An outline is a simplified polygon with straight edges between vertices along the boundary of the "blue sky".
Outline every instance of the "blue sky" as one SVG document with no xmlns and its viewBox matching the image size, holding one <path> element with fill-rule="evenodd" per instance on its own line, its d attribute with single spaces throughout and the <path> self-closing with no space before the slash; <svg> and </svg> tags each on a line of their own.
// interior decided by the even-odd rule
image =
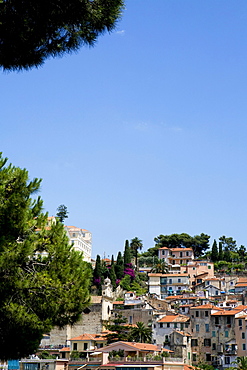
<svg viewBox="0 0 247 370">
<path fill-rule="evenodd" d="M 247 105 L 247 0 L 127 0 L 123 16 L 114 32 L 100 37 L 94 48 L 82 48 L 78 53 L 61 58 L 48 60 L 41 68 L 23 72 L 0 72 L 1 112 L 1 151 L 14 165 L 28 168 L 31 177 L 43 178 L 40 194 L 44 200 L 45 210 L 55 216 L 58 205 L 65 204 L 69 209 L 69 219 L 65 223 L 90 230 L 93 235 L 93 255 L 109 256 L 123 250 L 125 240 L 137 237 L 143 240 L 145 250 L 154 245 L 153 238 L 160 234 L 185 233 L 192 235 L 203 233 L 211 235 L 211 241 L 223 235 L 234 237 L 238 243 L 247 246 L 246 224 L 247 184 L 246 161 Z"/>
</svg>

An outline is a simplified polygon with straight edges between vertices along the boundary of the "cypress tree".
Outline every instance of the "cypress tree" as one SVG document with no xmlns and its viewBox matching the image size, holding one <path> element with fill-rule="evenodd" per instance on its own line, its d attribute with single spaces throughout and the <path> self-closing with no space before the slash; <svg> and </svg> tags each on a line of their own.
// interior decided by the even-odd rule
<svg viewBox="0 0 247 370">
<path fill-rule="evenodd" d="M 129 245 L 129 241 L 127 239 L 125 242 L 124 258 L 124 266 L 131 264 L 131 254 Z"/>
<path fill-rule="evenodd" d="M 222 244 L 223 243 L 219 242 L 219 246 L 218 259 L 219 261 L 223 261 L 223 251 Z"/>
<path fill-rule="evenodd" d="M 214 262 L 218 261 L 218 257 L 219 257 L 218 253 L 218 249 L 216 240 L 215 239 L 212 246 L 211 257 L 211 261 Z"/>
<path fill-rule="evenodd" d="M 101 295 L 102 293 L 102 285 L 103 281 L 102 272 L 101 259 L 99 255 L 97 255 L 96 260 L 95 268 L 93 274 L 93 284 L 96 285 L 98 290 L 98 294 Z"/>
<path fill-rule="evenodd" d="M 115 290 L 117 285 L 116 282 L 116 278 L 117 280 L 115 270 L 114 256 L 112 254 L 112 257 L 110 269 L 109 277 L 111 281 L 112 287 L 113 285 L 113 290 Z"/>
<path fill-rule="evenodd" d="M 115 271 L 117 279 L 122 279 L 124 275 L 124 262 L 121 252 L 119 252 L 117 258 L 116 264 L 115 267 Z"/>
</svg>

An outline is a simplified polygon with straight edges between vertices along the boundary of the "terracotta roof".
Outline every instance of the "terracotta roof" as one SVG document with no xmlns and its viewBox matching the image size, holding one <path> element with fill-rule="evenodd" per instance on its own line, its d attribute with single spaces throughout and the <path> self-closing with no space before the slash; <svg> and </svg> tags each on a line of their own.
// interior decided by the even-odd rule
<svg viewBox="0 0 247 370">
<path fill-rule="evenodd" d="M 169 296 L 164 299 L 168 300 L 170 299 L 183 300 L 195 300 L 199 298 L 197 297 L 189 297 L 173 296 Z"/>
<path fill-rule="evenodd" d="M 242 306 L 238 306 L 231 310 L 225 310 L 211 314 L 214 315 L 224 315 L 222 316 L 226 315 L 226 316 L 230 315 L 234 315 L 240 312 L 245 309 L 247 309 L 247 306 L 246 306 L 240 305 Z"/>
<path fill-rule="evenodd" d="M 185 276 L 189 276 L 189 274 L 187 273 L 178 273 L 174 274 L 174 273 L 169 274 L 155 273 L 149 273 L 148 276 L 157 276 L 166 277 Z"/>
<path fill-rule="evenodd" d="M 151 344 L 141 343 L 131 342 L 119 341 L 111 344 L 100 349 L 101 351 L 105 352 L 105 350 L 107 350 L 117 345 L 117 344 L 124 345 L 124 344 L 133 348 L 138 349 L 136 350 L 149 351 L 160 351 L 160 349 L 157 345 Z"/>
<path fill-rule="evenodd" d="M 246 282 L 242 282 L 238 283 L 235 284 L 235 287 L 246 287 L 247 285 L 247 280 Z"/>
<path fill-rule="evenodd" d="M 175 330 L 175 332 L 176 332 L 184 336 L 192 337 L 191 336 L 191 334 L 186 333 L 182 331 Z"/>
<path fill-rule="evenodd" d="M 105 335 L 101 333 L 97 334 L 88 334 L 86 333 L 81 335 L 70 339 L 72 341 L 82 341 L 89 340 L 100 341 L 105 340 L 107 339 Z"/>
<path fill-rule="evenodd" d="M 171 251 L 193 251 L 193 249 L 191 248 L 170 248 Z"/>
<path fill-rule="evenodd" d="M 219 311 L 224 309 L 215 306 L 211 304 L 206 304 L 204 305 L 203 305 L 191 307 L 192 311 L 194 308 L 195 310 L 202 309 L 210 309 L 219 310 Z"/>
<path fill-rule="evenodd" d="M 114 305 L 120 304 L 124 304 L 124 301 L 114 301 L 113 304 Z"/>
<path fill-rule="evenodd" d="M 186 322 L 190 320 L 191 319 L 187 316 L 183 315 L 167 315 L 165 316 L 156 322 L 160 323 L 164 323 L 168 322 L 166 323 L 175 322 Z"/>
<path fill-rule="evenodd" d="M 193 366 L 185 364 L 184 366 L 184 370 L 194 370 L 197 369 Z"/>
<path fill-rule="evenodd" d="M 70 352 L 70 347 L 63 347 L 64 348 L 60 349 L 60 352 Z"/>
</svg>

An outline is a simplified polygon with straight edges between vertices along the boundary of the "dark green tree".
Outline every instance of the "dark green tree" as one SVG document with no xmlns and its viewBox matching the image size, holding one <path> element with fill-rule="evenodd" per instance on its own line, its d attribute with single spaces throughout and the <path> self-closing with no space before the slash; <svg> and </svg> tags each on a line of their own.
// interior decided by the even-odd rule
<svg viewBox="0 0 247 370">
<path fill-rule="evenodd" d="M 130 251 L 129 242 L 127 239 L 125 242 L 124 257 L 124 266 L 131 264 L 131 255 Z"/>
<path fill-rule="evenodd" d="M 154 239 L 154 240 L 156 244 L 154 248 L 155 252 L 156 251 L 160 248 L 164 247 L 171 248 L 192 248 L 194 253 L 195 257 L 199 257 L 202 256 L 209 247 L 209 242 L 210 236 L 206 234 L 202 233 L 200 235 L 196 235 L 193 237 L 185 233 L 181 233 L 183 234 L 160 235 Z"/>
<path fill-rule="evenodd" d="M 100 35 L 115 28 L 116 23 L 121 14 L 123 7 L 123 0 L 72 0 L 68 1 L 64 0 L 37 0 L 33 1 L 27 0 L 2 0 L 0 10 L 0 66 L 7 70 L 20 70 L 40 66 L 47 58 L 59 56 L 79 50 L 80 47 L 86 45 L 92 46 Z"/>
<path fill-rule="evenodd" d="M 127 323 L 127 319 L 125 316 L 124 318 L 122 314 L 117 314 L 117 316 L 111 320 L 111 322 L 106 326 L 107 330 L 111 331 L 111 333 L 107 334 L 107 343 L 109 344 L 118 341 L 126 341 L 128 337 L 129 328 L 130 327 L 123 325 Z"/>
<path fill-rule="evenodd" d="M 218 261 L 219 256 L 218 251 L 217 243 L 215 239 L 214 240 L 212 247 L 211 256 L 211 261 L 214 262 Z"/>
<path fill-rule="evenodd" d="M 223 254 L 223 260 L 227 262 L 231 262 L 231 253 L 228 247 L 225 247 Z"/>
<path fill-rule="evenodd" d="M 115 266 L 115 271 L 117 279 L 122 279 L 124 275 L 124 262 L 121 252 L 118 252 L 117 260 Z"/>
<path fill-rule="evenodd" d="M 63 205 L 61 205 L 57 208 L 57 212 L 56 216 L 57 216 L 60 222 L 64 222 L 64 219 L 67 218 L 68 218 L 68 213 L 69 213 L 66 206 L 62 204 Z"/>
<path fill-rule="evenodd" d="M 153 273 L 160 273 L 165 274 L 169 273 L 169 269 L 168 264 L 161 259 L 153 266 L 153 267 L 150 272 Z"/>
<path fill-rule="evenodd" d="M 246 255 L 246 249 L 244 245 L 241 245 L 238 250 L 238 251 L 241 261 L 244 261 L 244 259 Z"/>
<path fill-rule="evenodd" d="M 219 244 L 218 259 L 219 261 L 223 261 L 223 249 L 222 244 L 220 241 Z"/>
<path fill-rule="evenodd" d="M 138 237 L 134 237 L 136 238 L 131 239 L 130 246 L 130 250 L 132 254 L 135 259 L 135 265 L 137 269 L 138 261 L 138 250 L 141 250 L 143 247 L 142 239 L 141 241 Z"/>
<path fill-rule="evenodd" d="M 236 240 L 235 240 L 231 237 L 225 237 L 223 234 L 223 236 L 219 238 L 219 240 L 222 244 L 223 250 L 227 249 L 226 248 L 230 251 L 231 251 L 235 252 L 237 248 L 237 245 Z"/>
<path fill-rule="evenodd" d="M 111 264 L 109 273 L 109 277 L 111 281 L 112 287 L 113 285 L 113 290 L 115 290 L 117 286 L 116 281 L 117 280 L 115 270 L 115 266 L 114 257 L 112 254 Z"/>
<path fill-rule="evenodd" d="M 7 160 L 0 155 L 0 297 L 0 359 L 18 359 L 34 353 L 37 349 L 44 333 L 48 332 L 55 326 L 62 327 L 68 324 L 74 324 L 80 317 L 83 310 L 89 303 L 90 270 L 87 263 L 83 261 L 83 255 L 73 250 L 69 243 L 62 223 L 53 223 L 47 228 L 49 221 L 47 215 L 42 213 L 43 202 L 40 197 L 35 198 L 35 193 L 39 190 L 41 181 L 37 179 L 30 181 L 26 170 L 7 164 Z"/>
<path fill-rule="evenodd" d="M 136 327 L 132 327 L 129 334 L 129 340 L 141 343 L 151 343 L 152 339 L 152 329 L 145 326 L 146 325 L 142 322 L 137 322 L 136 325 Z"/>
<path fill-rule="evenodd" d="M 97 255 L 96 260 L 95 269 L 94 267 L 93 276 L 93 284 L 97 287 L 98 293 L 98 295 L 101 295 L 102 293 L 103 275 L 102 270 L 102 266 L 101 259 L 99 255 Z"/>
</svg>

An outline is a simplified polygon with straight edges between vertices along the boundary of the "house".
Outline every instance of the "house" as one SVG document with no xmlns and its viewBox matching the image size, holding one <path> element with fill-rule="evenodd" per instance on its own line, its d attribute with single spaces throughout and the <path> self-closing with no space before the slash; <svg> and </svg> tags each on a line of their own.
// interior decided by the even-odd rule
<svg viewBox="0 0 247 370">
<path fill-rule="evenodd" d="M 161 345 L 164 347 L 169 347 L 170 345 L 169 335 L 175 330 L 177 330 L 189 332 L 190 330 L 190 318 L 187 316 L 179 314 L 177 315 L 173 314 L 175 315 L 167 315 L 157 319 L 157 320 L 153 325 L 153 342 L 156 344 Z"/>
<path fill-rule="evenodd" d="M 194 254 L 192 248 L 170 248 L 162 247 L 164 248 L 159 248 L 158 252 L 158 256 L 160 260 L 161 259 L 170 266 L 177 266 L 186 265 L 190 262 L 194 260 Z"/>
<path fill-rule="evenodd" d="M 79 336 L 70 339 L 70 347 L 71 351 L 76 351 L 80 353 L 82 358 L 83 357 L 85 358 L 89 357 L 89 354 L 94 352 L 95 350 L 100 349 L 107 344 L 107 336 L 108 332 L 101 332 L 103 333 L 95 334 L 83 334 Z"/>
<path fill-rule="evenodd" d="M 155 295 L 159 298 L 164 299 L 170 295 L 177 295 L 182 294 L 183 291 L 188 291 L 190 287 L 189 278 L 189 274 L 172 274 L 152 273 L 148 273 L 149 282 L 148 280 L 149 293 Z"/>
<path fill-rule="evenodd" d="M 174 352 L 174 356 L 183 359 L 185 363 L 190 364 L 190 366 L 192 362 L 191 359 L 191 334 L 182 331 L 174 330 L 170 335 L 170 349 Z"/>
</svg>

